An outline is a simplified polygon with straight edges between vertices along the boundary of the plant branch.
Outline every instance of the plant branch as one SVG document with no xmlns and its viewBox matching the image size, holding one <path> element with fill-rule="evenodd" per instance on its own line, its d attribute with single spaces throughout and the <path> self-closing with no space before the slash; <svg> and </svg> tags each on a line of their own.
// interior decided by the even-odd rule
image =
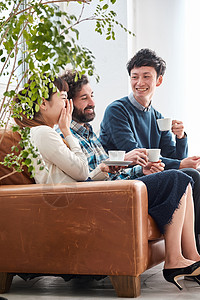
<svg viewBox="0 0 200 300">
<path fill-rule="evenodd" d="M 7 121 L 5 126 L 3 130 L 3 134 L 1 136 L 0 143 L 0 145 L 4 137 L 6 130 L 8 126 L 8 122 L 9 121 Z M 11 115 L 11 111 L 10 110 L 8 120 L 9 120 Z"/>
<path fill-rule="evenodd" d="M 42 0 L 40 1 L 41 3 L 43 5 L 55 3 L 70 2 L 79 2 L 77 1 L 88 4 L 93 0 L 52 0 L 44 2 L 43 3 L 41 2 Z M 29 7 L 28 7 L 20 11 L 15 14 L 16 15 L 20 14 L 28 10 L 33 8 L 35 6 L 31 6 Z M 7 21 L 6 19 L 5 24 Z"/>
<path fill-rule="evenodd" d="M 93 0 L 53 0 L 51 1 L 44 2 L 42 3 L 43 5 L 52 3 L 67 2 L 79 2 L 77 1 L 88 4 L 89 3 Z"/>
<path fill-rule="evenodd" d="M 10 56 L 12 53 L 14 49 L 18 43 L 23 33 L 23 32 L 27 26 L 29 22 L 28 19 L 25 23 L 24 27 L 21 29 L 21 32 L 18 36 L 18 38 L 13 48 L 8 55 L 8 56 L 1 70 L 0 75 L 1 76 L 6 65 L 8 60 L 9 60 Z M 28 14 L 32 14 L 35 12 L 31 12 Z"/>
<path fill-rule="evenodd" d="M 7 110 L 6 112 L 7 107 L 10 105 L 11 98 L 6 104 L 6 106 L 1 114 L 0 119 L 2 120 L 4 119 L 4 115 L 5 117 L 6 115 Z M 17 92 L 20 85 L 24 78 L 25 78 L 28 71 L 28 68 L 24 73 L 22 77 L 15 88 L 15 92 Z M 3 99 L 5 103 L 5 100 L 6 96 L 3 98 Z"/>
<path fill-rule="evenodd" d="M 17 44 L 16 42 L 15 49 L 15 56 L 12 70 L 9 78 L 8 81 L 6 89 L 7 92 L 10 84 L 14 69 L 16 64 L 17 56 L 18 49 L 17 48 Z M 4 98 L 0 108 L 0 112 L 2 110 L 5 102 L 6 96 L 4 96 Z"/>
<path fill-rule="evenodd" d="M 11 101 L 11 97 L 7 102 L 5 107 L 4 108 L 4 109 L 1 114 L 0 119 L 3 120 L 5 119 L 3 118 L 6 118 L 7 109 L 10 104 Z M 24 78 L 25 78 L 28 71 L 28 68 L 24 73 L 22 77 L 15 88 L 15 92 L 17 93 L 19 87 Z M 10 111 L 9 113 L 9 117 L 7 118 L 6 127 L 7 128 L 8 123 L 10 119 L 11 113 Z M 6 95 L 3 99 L 5 103 Z"/>
<path fill-rule="evenodd" d="M 17 56 L 18 49 L 17 48 L 18 42 L 22 35 L 24 30 L 27 26 L 28 24 L 28 20 L 27 20 L 24 25 L 24 26 L 21 31 L 21 32 L 18 37 L 18 40 L 17 40 L 13 49 L 15 48 L 15 53 L 14 57 L 15 57 L 12 70 L 10 75 L 6 89 L 6 93 L 7 92 L 10 84 L 10 82 L 14 72 L 16 64 Z M 6 96 L 4 96 L 0 109 L 0 111 L 2 110 L 5 102 Z M 5 67 L 4 65 L 0 74 L 1 75 L 3 71 L 4 66 Z M 11 53 L 7 56 L 10 57 Z"/>
<path fill-rule="evenodd" d="M 11 14 L 7 20 L 2 24 L 0 28 L 4 27 L 6 23 L 8 23 L 11 18 L 15 15 L 16 15 L 16 11 L 17 11 L 20 5 L 22 0 L 20 0 L 18 4 L 13 13 L 11 11 Z M 1 44 L 4 38 L 9 30 L 9 28 L 8 28 L 2 37 L 0 43 Z"/>
<path fill-rule="evenodd" d="M 80 20 L 78 20 L 73 24 L 66 29 L 68 30 L 81 23 L 81 22 L 90 21 L 94 21 L 94 20 L 98 21 L 102 21 L 105 19 L 101 18 L 98 18 L 94 16 L 93 16 Z M 62 34 L 64 32 L 63 30 Z"/>
<path fill-rule="evenodd" d="M 16 173 L 17 173 L 17 171 L 13 169 L 13 171 L 12 172 L 1 177 L 0 176 L 0 181 Z"/>
<path fill-rule="evenodd" d="M 0 140 L 0 145 L 2 141 L 5 134 L 5 132 L 8 126 L 8 123 L 10 119 L 11 115 L 11 111 L 10 110 L 9 115 L 7 119 L 7 121 L 5 125 L 3 133 Z"/>
<path fill-rule="evenodd" d="M 85 3 L 83 3 L 81 11 L 77 21 L 80 22 L 80 20 L 82 16 L 85 6 Z"/>
</svg>

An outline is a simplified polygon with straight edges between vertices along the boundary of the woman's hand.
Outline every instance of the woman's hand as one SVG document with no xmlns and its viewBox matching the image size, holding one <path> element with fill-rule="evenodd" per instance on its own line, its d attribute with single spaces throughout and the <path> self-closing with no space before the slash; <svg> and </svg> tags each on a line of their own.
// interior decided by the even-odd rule
<svg viewBox="0 0 200 300">
<path fill-rule="evenodd" d="M 58 125 L 60 129 L 64 136 L 65 137 L 71 134 L 70 128 L 71 120 L 72 120 L 73 104 L 72 99 L 69 100 L 69 101 L 65 98 L 66 100 L 66 105 L 61 111 L 61 113 L 58 121 Z M 63 95 L 61 91 L 61 96 L 61 97 L 65 97 L 65 95 L 64 93 Z"/>
<path fill-rule="evenodd" d="M 159 162 L 148 162 L 144 168 L 143 166 L 143 174 L 146 175 L 150 175 L 150 174 L 159 172 L 164 171 L 165 164 L 160 161 L 162 160 L 157 161 Z"/>
<path fill-rule="evenodd" d="M 137 149 L 137 148 L 133 150 L 132 150 L 125 154 L 125 158 L 124 160 L 128 161 L 132 161 L 131 165 L 142 165 L 140 166 L 145 167 L 148 161 L 147 152 L 148 151 L 144 148 Z"/>
</svg>

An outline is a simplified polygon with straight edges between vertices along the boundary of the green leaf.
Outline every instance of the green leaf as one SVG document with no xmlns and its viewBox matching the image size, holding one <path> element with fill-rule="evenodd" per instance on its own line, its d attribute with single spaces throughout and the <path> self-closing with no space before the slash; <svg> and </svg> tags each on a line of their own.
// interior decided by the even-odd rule
<svg viewBox="0 0 200 300">
<path fill-rule="evenodd" d="M 28 167 L 28 172 L 31 173 L 34 169 L 34 167 L 32 165 Z"/>
<path fill-rule="evenodd" d="M 29 154 L 27 151 L 23 151 L 22 156 L 23 158 L 27 158 Z"/>
<path fill-rule="evenodd" d="M 33 90 L 36 84 L 33 80 L 30 85 L 30 89 Z"/>
<path fill-rule="evenodd" d="M 19 60 L 18 61 L 18 66 L 22 64 L 23 60 L 21 59 Z"/>
<path fill-rule="evenodd" d="M 34 64 L 32 60 L 30 60 L 29 65 L 30 70 L 32 70 L 33 72 L 34 68 Z"/>
<path fill-rule="evenodd" d="M 35 106 L 35 110 L 37 113 L 40 109 L 40 107 L 37 103 Z"/>
<path fill-rule="evenodd" d="M 25 95 L 27 92 L 27 90 L 25 89 L 21 91 L 21 94 Z"/>
<path fill-rule="evenodd" d="M 45 65 L 44 64 L 43 71 L 46 72 L 50 70 L 50 64 L 49 63 Z"/>
<path fill-rule="evenodd" d="M 31 99 L 32 95 L 32 91 L 29 90 L 28 93 L 28 95 Z"/>
<path fill-rule="evenodd" d="M 19 126 L 12 126 L 12 131 L 15 132 L 19 130 Z"/>
<path fill-rule="evenodd" d="M 28 157 L 25 161 L 25 165 L 28 166 L 31 164 L 31 159 L 29 158 Z"/>
<path fill-rule="evenodd" d="M 103 7 L 104 10 L 108 9 L 108 4 L 105 4 Z"/>
</svg>

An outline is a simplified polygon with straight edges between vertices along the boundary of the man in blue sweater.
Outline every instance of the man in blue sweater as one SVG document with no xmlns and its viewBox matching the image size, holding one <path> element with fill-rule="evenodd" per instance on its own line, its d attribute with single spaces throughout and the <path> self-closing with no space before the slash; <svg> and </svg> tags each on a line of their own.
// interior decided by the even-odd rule
<svg viewBox="0 0 200 300">
<path fill-rule="evenodd" d="M 127 67 L 130 78 L 132 91 L 130 95 L 115 101 L 106 108 L 103 120 L 101 124 L 100 140 L 105 150 L 122 150 L 129 151 L 138 148 L 161 148 L 162 161 L 165 163 L 165 169 L 180 169 L 184 172 L 193 177 L 195 183 L 193 191 L 194 196 L 196 221 L 195 225 L 196 239 L 200 231 L 200 177 L 199 173 L 196 169 L 200 164 L 200 156 L 187 157 L 188 152 L 187 137 L 184 131 L 184 127 L 182 122 L 177 120 L 172 120 L 172 131 L 160 131 L 157 124 L 157 118 L 164 118 L 160 113 L 153 108 L 151 104 L 153 95 L 156 87 L 161 85 L 166 67 L 165 61 L 161 58 L 157 56 L 155 52 L 149 49 L 142 49 L 128 62 Z M 173 141 L 172 132 L 176 136 Z"/>
<path fill-rule="evenodd" d="M 160 113 L 153 108 L 151 104 L 153 95 L 156 87 L 161 85 L 166 67 L 165 62 L 152 51 L 148 49 L 142 49 L 128 62 L 127 67 L 131 82 L 132 91 L 130 95 L 115 101 L 108 106 L 105 112 L 103 120 L 101 124 L 100 139 L 105 151 L 117 149 L 128 151 L 137 148 L 160 148 L 163 162 L 165 163 L 165 169 L 197 168 L 200 163 L 200 156 L 187 157 L 188 152 L 187 137 L 184 131 L 184 127 L 182 122 L 177 120 L 172 120 L 172 132 L 175 134 L 176 142 L 174 142 L 171 131 L 165 131 L 161 132 L 158 127 L 156 120 L 163 117 Z"/>
</svg>

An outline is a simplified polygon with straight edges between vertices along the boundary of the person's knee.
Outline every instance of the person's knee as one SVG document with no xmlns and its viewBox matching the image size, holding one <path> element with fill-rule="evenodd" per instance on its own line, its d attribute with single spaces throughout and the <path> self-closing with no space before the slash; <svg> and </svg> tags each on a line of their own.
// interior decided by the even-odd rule
<svg viewBox="0 0 200 300">
<path fill-rule="evenodd" d="M 185 173 L 191 177 L 192 177 L 195 183 L 200 185 L 200 175 L 199 171 L 195 170 L 197 169 L 189 168 L 184 168 L 186 169 L 181 169 L 181 171 Z"/>
</svg>

